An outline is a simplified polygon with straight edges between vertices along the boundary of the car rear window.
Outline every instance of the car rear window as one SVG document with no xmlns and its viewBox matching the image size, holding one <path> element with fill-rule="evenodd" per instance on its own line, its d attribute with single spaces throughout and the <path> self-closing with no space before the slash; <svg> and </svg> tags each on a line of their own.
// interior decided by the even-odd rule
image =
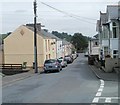
<svg viewBox="0 0 120 105">
<path fill-rule="evenodd" d="M 60 58 L 59 60 L 60 64 L 62 61 Z"/>
<path fill-rule="evenodd" d="M 46 60 L 45 63 L 55 63 L 57 61 L 55 60 Z"/>
</svg>

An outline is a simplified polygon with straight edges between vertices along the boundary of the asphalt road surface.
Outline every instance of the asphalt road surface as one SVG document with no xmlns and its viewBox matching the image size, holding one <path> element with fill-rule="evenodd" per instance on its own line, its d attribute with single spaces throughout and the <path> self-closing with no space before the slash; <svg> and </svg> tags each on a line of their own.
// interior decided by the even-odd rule
<svg viewBox="0 0 120 105">
<path fill-rule="evenodd" d="M 34 75 L 32 77 L 19 81 L 17 81 L 9 86 L 3 87 L 2 94 L 3 92 L 3 97 L 2 99 L 3 103 L 106 103 L 117 103 L 118 101 L 118 83 L 116 82 L 99 80 L 90 68 L 87 62 L 87 58 L 82 54 L 80 54 L 78 58 L 71 64 L 68 65 L 68 67 L 64 68 L 61 72 L 57 73 L 50 73 L 44 74 L 46 73 Z"/>
</svg>

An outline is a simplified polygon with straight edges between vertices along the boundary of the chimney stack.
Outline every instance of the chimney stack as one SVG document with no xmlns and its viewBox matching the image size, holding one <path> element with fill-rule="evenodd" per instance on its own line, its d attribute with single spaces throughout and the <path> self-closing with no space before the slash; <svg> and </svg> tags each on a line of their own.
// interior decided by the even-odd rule
<svg viewBox="0 0 120 105">
<path fill-rule="evenodd" d="M 37 30 L 40 31 L 41 31 L 41 23 L 37 23 L 36 26 Z M 34 27 L 34 24 L 30 23 L 32 24 L 26 24 L 26 26 L 33 27 Z"/>
</svg>

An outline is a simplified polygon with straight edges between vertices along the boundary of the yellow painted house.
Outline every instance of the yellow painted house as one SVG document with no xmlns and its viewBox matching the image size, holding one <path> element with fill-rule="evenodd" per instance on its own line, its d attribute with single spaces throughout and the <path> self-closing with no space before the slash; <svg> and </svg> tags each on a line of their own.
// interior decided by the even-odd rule
<svg viewBox="0 0 120 105">
<path fill-rule="evenodd" d="M 34 24 L 27 24 L 19 27 L 6 38 L 4 40 L 4 63 L 7 64 L 11 64 L 9 63 L 16 64 L 23 64 L 23 62 L 27 62 L 27 67 L 31 67 L 33 66 L 34 58 Z M 41 67 L 42 67 L 45 60 L 50 58 L 52 59 L 56 58 L 56 39 L 49 36 L 49 33 L 43 30 L 41 30 L 41 24 L 37 24 L 37 52 L 38 66 Z"/>
</svg>

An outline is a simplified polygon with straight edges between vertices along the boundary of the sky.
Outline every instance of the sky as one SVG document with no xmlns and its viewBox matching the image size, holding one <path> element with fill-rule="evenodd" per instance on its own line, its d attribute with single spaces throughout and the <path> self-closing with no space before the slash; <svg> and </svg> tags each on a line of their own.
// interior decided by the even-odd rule
<svg viewBox="0 0 120 105">
<path fill-rule="evenodd" d="M 40 23 L 46 27 L 42 27 L 43 29 L 47 29 L 50 31 L 48 32 L 54 31 L 63 32 L 67 32 L 67 33 L 72 35 L 77 32 L 82 33 L 83 35 L 92 37 L 93 36 L 96 34 L 96 23 L 97 21 L 100 17 L 100 11 L 105 12 L 106 12 L 106 9 L 107 5 L 113 5 L 118 4 L 118 1 L 120 0 L 37 0 L 37 22 Z M 0 4 L 0 23 L 3 23 L 1 24 L 0 24 L 1 30 L 0 28 L 0 33 L 5 33 L 14 31 L 17 28 L 22 25 L 30 23 L 33 23 L 34 14 L 33 11 L 33 1 L 35 0 L 2 0 Z M 52 8 L 48 7 L 51 6 L 54 8 Z M 49 5 L 49 6 L 44 5 L 46 4 Z M 59 10 L 54 10 L 57 9 Z"/>
</svg>

